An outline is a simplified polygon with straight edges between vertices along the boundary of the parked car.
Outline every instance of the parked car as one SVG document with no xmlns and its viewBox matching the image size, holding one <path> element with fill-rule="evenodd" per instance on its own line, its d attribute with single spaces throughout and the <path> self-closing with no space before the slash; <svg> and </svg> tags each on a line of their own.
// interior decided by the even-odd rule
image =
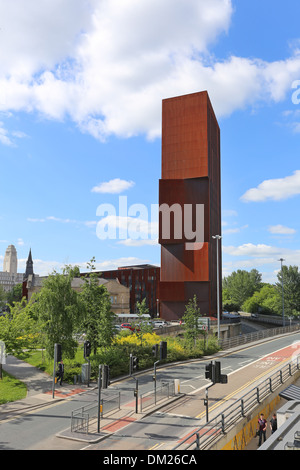
<svg viewBox="0 0 300 470">
<path fill-rule="evenodd" d="M 121 328 L 126 328 L 132 330 L 130 331 L 134 331 L 134 327 L 129 323 L 122 323 L 121 326 Z"/>
<path fill-rule="evenodd" d="M 124 328 L 130 329 L 132 331 L 140 331 L 140 329 L 138 325 L 136 326 L 134 326 L 129 323 L 122 323 L 121 325 L 121 329 Z"/>
<path fill-rule="evenodd" d="M 157 320 L 156 322 L 155 320 L 153 324 L 154 328 L 160 328 L 164 327 L 168 325 L 168 323 L 164 321 L 161 321 Z"/>
</svg>

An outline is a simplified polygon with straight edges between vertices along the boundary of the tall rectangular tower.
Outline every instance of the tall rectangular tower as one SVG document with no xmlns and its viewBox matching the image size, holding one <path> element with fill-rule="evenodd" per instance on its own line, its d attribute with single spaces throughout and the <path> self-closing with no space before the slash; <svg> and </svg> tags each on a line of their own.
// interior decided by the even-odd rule
<svg viewBox="0 0 300 470">
<path fill-rule="evenodd" d="M 167 320 L 181 318 L 185 311 L 185 306 L 196 293 L 202 315 L 217 316 L 217 247 L 216 240 L 212 239 L 212 235 L 221 235 L 221 199 L 220 176 L 220 130 L 207 91 L 162 100 L 162 177 L 159 183 L 159 207 L 169 207 L 170 211 L 161 211 L 159 223 L 159 242 L 161 246 L 160 311 L 161 317 Z M 197 234 L 197 220 L 198 208 L 202 208 L 204 216 L 203 238 L 199 244 L 196 236 L 192 239 L 186 230 L 186 209 L 192 206 L 193 230 Z M 219 243 L 219 284 L 221 290 L 221 243 Z M 171 227 L 170 231 L 166 230 L 169 219 Z M 182 217 L 180 225 L 180 214 Z"/>
</svg>

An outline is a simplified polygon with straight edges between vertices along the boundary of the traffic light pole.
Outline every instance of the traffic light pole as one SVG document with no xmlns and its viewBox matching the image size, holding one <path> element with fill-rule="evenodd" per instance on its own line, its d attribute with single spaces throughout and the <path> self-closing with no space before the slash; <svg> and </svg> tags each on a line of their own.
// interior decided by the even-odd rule
<svg viewBox="0 0 300 470">
<path fill-rule="evenodd" d="M 57 344 L 55 344 L 54 347 L 54 358 L 53 375 L 52 392 L 52 398 L 54 398 L 55 394 L 55 382 L 56 370 L 57 354 Z"/>
<path fill-rule="evenodd" d="M 154 377 L 153 375 L 154 383 L 154 390 L 155 402 L 155 406 L 156 404 L 156 383 L 157 379 L 156 372 L 156 365 L 160 362 L 159 360 L 155 362 L 154 365 Z"/>
<path fill-rule="evenodd" d="M 209 417 L 208 412 L 209 414 L 208 407 L 208 389 L 215 384 L 214 383 L 213 381 L 206 389 L 205 392 L 205 396 L 204 403 L 206 407 L 206 422 L 210 421 L 209 420 Z"/>
<path fill-rule="evenodd" d="M 102 379 L 101 374 L 102 365 L 99 365 L 99 369 L 98 386 L 98 413 L 97 432 L 100 433 L 100 422 L 101 404 L 101 383 Z"/>
<path fill-rule="evenodd" d="M 208 423 L 208 390 L 209 388 L 217 383 L 221 383 L 226 384 L 228 381 L 227 375 L 223 374 L 221 374 L 221 363 L 218 361 L 211 361 L 205 368 L 205 379 L 209 379 L 213 382 L 206 388 L 205 395 L 204 404 L 206 407 L 206 420 Z"/>
<path fill-rule="evenodd" d="M 129 373 L 130 377 L 134 379 L 136 382 L 136 387 L 134 391 L 134 395 L 136 398 L 136 413 L 138 413 L 138 379 L 132 375 L 133 371 L 133 356 L 134 355 L 130 354 L 130 358 Z"/>
</svg>

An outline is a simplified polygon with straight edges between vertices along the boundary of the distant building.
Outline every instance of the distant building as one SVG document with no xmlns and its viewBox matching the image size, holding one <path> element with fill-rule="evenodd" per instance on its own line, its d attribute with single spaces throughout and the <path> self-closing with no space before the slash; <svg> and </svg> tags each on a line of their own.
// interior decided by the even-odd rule
<svg viewBox="0 0 300 470">
<path fill-rule="evenodd" d="M 5 253 L 3 265 L 3 271 L 6 272 L 10 273 L 12 275 L 18 274 L 17 273 L 17 253 L 16 249 L 14 245 L 9 245 Z"/>
<path fill-rule="evenodd" d="M 18 273 L 17 270 L 18 261 L 17 260 L 17 253 L 16 249 L 14 245 L 9 245 L 5 253 L 3 264 L 3 270 L 0 274 L 0 284 L 5 292 L 11 291 L 16 284 L 22 283 L 23 279 L 23 274 Z"/>
<path fill-rule="evenodd" d="M 109 280 L 100 278 L 98 280 L 99 285 L 103 285 L 107 288 L 110 298 L 112 310 L 115 314 L 130 313 L 130 306 L 129 299 L 130 293 L 129 289 L 121 284 L 118 279 L 113 279 Z M 36 276 L 30 274 L 28 278 L 24 283 L 26 284 L 27 300 L 30 300 L 33 294 L 38 292 L 43 288 L 43 283 L 49 276 Z M 82 288 L 85 281 L 80 277 L 73 279 L 71 285 L 73 290 L 80 292 Z"/>
<path fill-rule="evenodd" d="M 145 297 L 147 306 L 149 309 L 149 314 L 153 317 L 159 316 L 159 291 L 160 271 L 160 267 L 148 264 L 136 265 L 121 267 L 115 270 L 105 271 L 101 272 L 101 277 L 108 279 L 118 279 L 121 284 L 129 288 L 130 292 L 130 313 L 137 313 L 137 302 L 141 302 Z"/>
<path fill-rule="evenodd" d="M 24 297 L 28 300 L 29 300 L 28 295 L 28 288 L 33 284 L 35 279 L 36 280 L 40 277 L 34 273 L 33 267 L 33 263 L 31 249 L 30 249 L 28 257 L 26 264 L 26 268 L 25 272 L 23 276 L 22 293 L 22 297 Z"/>
</svg>

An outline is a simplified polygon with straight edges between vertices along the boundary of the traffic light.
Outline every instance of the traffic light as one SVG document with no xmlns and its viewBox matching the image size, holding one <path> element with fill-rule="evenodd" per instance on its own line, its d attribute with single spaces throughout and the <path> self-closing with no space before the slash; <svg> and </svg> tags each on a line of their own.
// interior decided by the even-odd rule
<svg viewBox="0 0 300 470">
<path fill-rule="evenodd" d="M 110 369 L 108 365 L 103 365 L 102 368 L 102 388 L 107 388 L 110 384 Z"/>
<path fill-rule="evenodd" d="M 211 361 L 210 364 L 206 365 L 205 368 L 205 377 L 206 379 L 210 379 L 213 383 L 221 383 L 225 384 L 228 383 L 228 379 L 227 375 L 223 374 L 221 374 L 221 363 L 218 361 Z"/>
<path fill-rule="evenodd" d="M 212 380 L 216 383 L 220 383 L 221 377 L 221 363 L 218 361 L 215 362 L 214 373 L 214 380 Z"/>
<path fill-rule="evenodd" d="M 91 345 L 90 341 L 85 341 L 84 344 L 84 356 L 85 358 L 90 356 L 91 352 Z"/>
<path fill-rule="evenodd" d="M 156 345 L 153 345 L 152 350 L 152 355 L 155 357 L 157 357 L 158 353 L 158 344 L 154 344 Z"/>
<path fill-rule="evenodd" d="M 56 342 L 55 346 L 56 350 L 56 360 L 57 362 L 61 362 L 62 358 L 62 349 L 61 344 L 57 344 Z"/>
<path fill-rule="evenodd" d="M 228 383 L 228 376 L 224 374 L 221 374 L 220 379 L 220 383 L 224 384 Z"/>
<path fill-rule="evenodd" d="M 207 379 L 211 379 L 212 381 L 213 373 L 213 366 L 212 361 L 211 363 L 205 366 L 205 378 Z"/>
<path fill-rule="evenodd" d="M 160 343 L 160 357 L 161 361 L 162 359 L 166 359 L 167 357 L 167 342 L 163 341 L 161 342 Z"/>
<path fill-rule="evenodd" d="M 138 370 L 139 368 L 139 358 L 135 356 L 133 356 L 132 359 L 132 368 L 133 372 L 134 370 Z"/>
</svg>

